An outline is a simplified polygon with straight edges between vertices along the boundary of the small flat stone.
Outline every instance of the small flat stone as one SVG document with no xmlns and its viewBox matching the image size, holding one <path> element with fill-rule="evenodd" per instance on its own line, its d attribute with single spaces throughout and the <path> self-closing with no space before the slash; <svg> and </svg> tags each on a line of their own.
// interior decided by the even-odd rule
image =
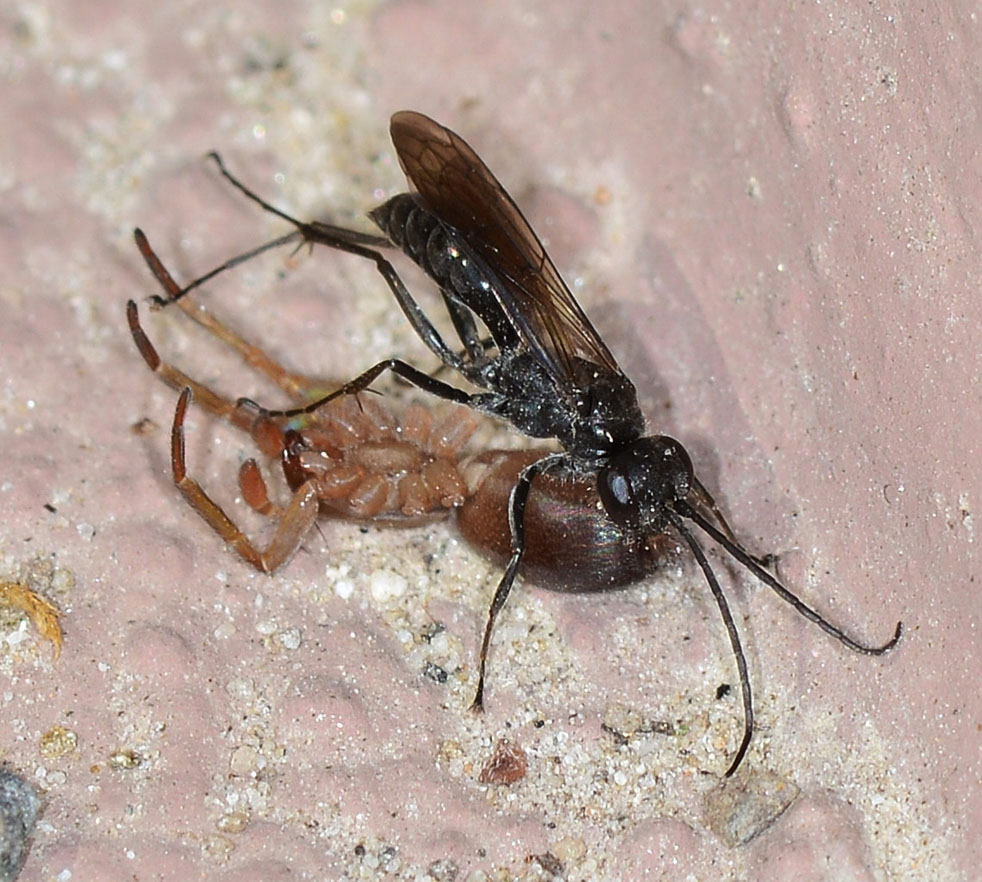
<svg viewBox="0 0 982 882">
<path fill-rule="evenodd" d="M 728 846 L 735 847 L 746 844 L 771 826 L 775 821 L 792 803 L 800 792 L 796 785 L 770 770 L 748 770 L 722 782 L 718 787 L 708 793 L 705 799 L 704 814 L 707 826 Z"/>
<path fill-rule="evenodd" d="M 40 800 L 33 787 L 17 775 L 6 769 L 0 767 L 0 882 L 13 882 L 19 874 L 28 853 L 30 841 L 40 808 Z"/>
</svg>

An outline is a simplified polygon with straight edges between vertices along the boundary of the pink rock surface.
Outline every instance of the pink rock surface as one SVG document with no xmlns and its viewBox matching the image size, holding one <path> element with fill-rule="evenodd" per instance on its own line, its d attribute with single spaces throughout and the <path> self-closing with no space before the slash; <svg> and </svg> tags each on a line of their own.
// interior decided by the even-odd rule
<svg viewBox="0 0 982 882">
<path fill-rule="evenodd" d="M 980 497 L 979 125 L 976 104 L 980 38 L 973 6 L 726 4 L 405 2 L 132 6 L 56 1 L 7 4 L 0 13 L 1 354 L 0 577 L 40 573 L 64 613 L 65 647 L 57 662 L 10 617 L 0 633 L 0 757 L 44 791 L 46 806 L 21 880 L 237 879 L 429 878 L 542 877 L 530 855 L 556 854 L 570 879 L 975 879 L 982 823 L 978 561 L 973 514 Z M 740 736 L 739 705 L 714 693 L 736 675 L 711 597 L 692 569 L 610 598 L 516 592 L 492 648 L 487 714 L 469 715 L 477 646 L 496 572 L 456 542 L 449 524 L 389 533 L 329 522 L 277 576 L 254 574 L 207 531 L 170 485 L 166 431 L 132 432 L 144 416 L 166 428 L 176 397 L 143 368 L 126 331 L 123 303 L 155 292 L 130 237 L 139 224 L 182 280 L 283 229 L 224 187 L 201 156 L 216 147 L 247 181 L 300 216 L 352 221 L 403 183 L 387 140 L 387 116 L 403 106 L 425 111 L 464 134 L 516 196 L 641 393 L 654 428 L 680 437 L 750 547 L 780 553 L 784 578 L 832 618 L 872 641 L 886 639 L 898 618 L 908 627 L 902 646 L 886 659 L 856 657 L 791 612 L 769 592 L 720 564 L 747 645 L 760 723 L 748 762 L 773 769 L 802 789 L 798 802 L 745 848 L 728 849 L 708 831 L 700 809 Z M 340 377 L 393 353 L 430 365 L 372 269 L 338 254 L 266 257 L 216 282 L 207 295 L 215 309 L 295 369 Z M 148 331 L 168 358 L 232 396 L 275 394 L 184 319 L 143 312 Z M 234 474 L 250 443 L 195 412 L 188 423 L 191 468 L 252 533 L 264 527 L 235 503 Z M 620 748 L 600 727 L 613 703 L 678 726 L 678 736 L 641 735 Z M 528 754 L 528 775 L 506 788 L 477 782 L 495 739 L 508 736 Z M 41 737 L 57 725 L 77 734 L 77 750 L 45 755 Z M 452 673 L 442 686 L 420 674 L 428 661 Z M 437 641 L 423 639 L 435 620 L 448 629 Z"/>
</svg>

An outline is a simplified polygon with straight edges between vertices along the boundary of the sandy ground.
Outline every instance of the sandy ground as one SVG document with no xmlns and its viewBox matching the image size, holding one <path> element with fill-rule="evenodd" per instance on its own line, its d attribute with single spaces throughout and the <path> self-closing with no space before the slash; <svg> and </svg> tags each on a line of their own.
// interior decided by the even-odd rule
<svg viewBox="0 0 982 882">
<path fill-rule="evenodd" d="M 6 3 L 0 13 L 1 398 L 0 577 L 25 579 L 61 608 L 66 641 L 60 658 L 12 611 L 0 630 L 0 761 L 36 785 L 45 804 L 21 880 L 513 879 L 830 880 L 976 880 L 982 831 L 978 561 L 973 509 L 980 504 L 980 340 L 979 19 L 968 1 L 909 11 L 905 4 L 578 2 L 464 4 L 451 2 L 154 5 L 66 2 Z M 478 641 L 497 571 L 460 543 L 449 524 L 386 532 L 330 522 L 273 578 L 250 571 L 203 526 L 169 483 L 166 430 L 176 397 L 144 368 L 126 332 L 123 303 L 155 292 L 130 237 L 139 224 L 183 280 L 284 229 L 233 194 L 201 157 L 215 147 L 244 178 L 297 214 L 368 226 L 361 214 L 403 184 L 387 138 L 387 117 L 402 106 L 423 110 L 464 134 L 519 200 L 641 394 L 654 428 L 681 437 L 742 538 L 755 550 L 779 552 L 782 576 L 828 615 L 869 641 L 886 640 L 899 618 L 908 628 L 899 650 L 882 660 L 852 655 L 748 578 L 718 562 L 747 645 L 760 718 L 746 773 L 798 799 L 749 845 L 728 845 L 711 808 L 740 729 L 733 664 L 717 613 L 694 566 L 613 596 L 573 597 L 522 587 L 507 608 L 492 651 L 487 714 L 468 714 Z M 264 257 L 210 287 L 209 304 L 294 369 L 343 377 L 393 352 L 431 366 L 372 269 L 339 254 Z M 148 330 L 166 355 L 227 394 L 274 399 L 276 394 L 181 316 L 143 312 Z M 252 533 L 269 529 L 235 500 L 234 474 L 251 443 L 196 412 L 188 421 L 191 468 Z M 481 784 L 480 773 L 503 738 L 525 751 L 528 773 L 513 784 Z M 629 730 L 620 740 L 601 727 L 606 720 Z"/>
</svg>

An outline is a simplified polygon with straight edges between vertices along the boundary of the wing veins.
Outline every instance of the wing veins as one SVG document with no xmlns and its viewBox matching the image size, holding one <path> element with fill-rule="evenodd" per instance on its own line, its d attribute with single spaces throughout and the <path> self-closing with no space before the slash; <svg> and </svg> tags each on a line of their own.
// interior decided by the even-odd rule
<svg viewBox="0 0 982 882">
<path fill-rule="evenodd" d="M 519 336 L 535 353 L 560 387 L 572 391 L 579 387 L 576 360 L 589 362 L 606 371 L 621 374 L 619 366 L 574 298 L 521 211 L 477 154 L 459 136 L 419 113 L 404 111 L 392 116 L 391 135 L 406 176 L 429 209 L 461 235 L 468 247 L 479 256 L 505 285 L 494 293 Z"/>
</svg>

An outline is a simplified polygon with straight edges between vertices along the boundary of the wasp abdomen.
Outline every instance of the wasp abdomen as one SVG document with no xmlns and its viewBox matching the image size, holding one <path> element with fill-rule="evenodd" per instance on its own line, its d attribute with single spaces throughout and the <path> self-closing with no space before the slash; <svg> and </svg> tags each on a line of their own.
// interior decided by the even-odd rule
<svg viewBox="0 0 982 882">
<path fill-rule="evenodd" d="M 486 307 L 496 308 L 496 304 L 488 298 L 496 281 L 482 260 L 473 254 L 454 229 L 419 202 L 418 196 L 406 193 L 395 196 L 369 213 L 371 218 L 392 242 L 437 283 L 447 295 L 483 317 Z"/>
</svg>

